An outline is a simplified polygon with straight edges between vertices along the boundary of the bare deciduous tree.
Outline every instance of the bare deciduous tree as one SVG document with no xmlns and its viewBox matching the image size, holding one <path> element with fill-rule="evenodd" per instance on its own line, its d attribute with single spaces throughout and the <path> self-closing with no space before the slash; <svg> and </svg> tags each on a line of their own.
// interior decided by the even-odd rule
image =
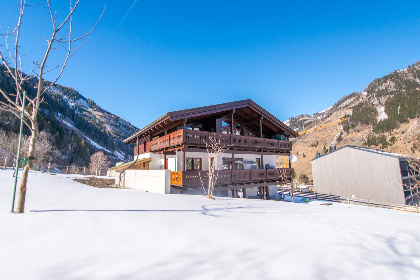
<svg viewBox="0 0 420 280">
<path fill-rule="evenodd" d="M 405 135 L 402 139 L 404 143 L 404 147 L 406 151 L 407 156 L 406 161 L 407 159 L 408 174 L 407 178 L 403 180 L 403 190 L 410 193 L 411 201 L 413 205 L 417 204 L 418 205 L 420 201 L 420 159 L 416 155 L 416 150 L 412 147 L 420 147 L 420 137 L 415 138 Z M 416 121 L 413 128 L 418 129 L 420 126 Z"/>
<path fill-rule="evenodd" d="M 23 99 L 25 88 L 31 83 L 35 83 L 36 93 L 32 96 L 26 96 L 27 102 L 24 112 L 24 123 L 30 130 L 30 140 L 27 155 L 27 157 L 34 157 L 38 130 L 38 126 L 37 119 L 39 106 L 43 101 L 43 97 L 45 93 L 51 90 L 53 86 L 61 76 L 69 60 L 87 40 L 89 35 L 94 29 L 103 15 L 103 11 L 98 20 L 88 32 L 83 35 L 76 38 L 72 36 L 73 18 L 74 13 L 81 0 L 77 0 L 74 4 L 70 1 L 70 9 L 68 13 L 61 21 L 58 20 L 56 11 L 55 13 L 49 0 L 42 4 L 46 7 L 49 12 L 52 30 L 49 36 L 45 36 L 46 44 L 45 51 L 40 61 L 35 61 L 32 69 L 28 74 L 24 74 L 23 67 L 20 40 L 23 19 L 25 8 L 29 8 L 25 0 L 18 1 L 19 16 L 17 22 L 12 31 L 3 34 L 4 44 L 0 46 L 0 60 L 7 73 L 15 82 L 15 88 L 13 92 L 0 88 L 0 93 L 4 99 L 0 103 L 0 108 L 8 111 L 20 118 L 20 112 L 22 112 Z M 28 163 L 24 168 L 19 193 L 19 198 L 17 212 L 22 214 L 24 211 L 26 192 L 26 184 L 30 167 Z M 62 59 L 55 60 L 62 61 L 51 67 L 47 67 L 53 54 L 63 55 Z M 57 73 L 50 83 L 44 80 L 44 75 Z M 13 38 L 13 43 L 9 44 L 9 38 Z M 59 53 L 60 49 L 64 53 Z"/>
<path fill-rule="evenodd" d="M 102 152 L 104 151 L 101 151 L 97 152 L 91 156 L 90 161 L 89 167 L 91 172 L 97 176 L 99 175 L 99 176 L 108 169 L 109 165 L 108 157 Z"/>
<path fill-rule="evenodd" d="M 407 158 L 408 168 L 408 179 L 404 180 L 403 179 L 403 184 L 404 190 L 410 192 L 410 197 L 411 195 L 413 205 L 415 204 L 419 204 L 420 196 L 420 159 L 418 158 L 413 157 L 409 157 Z"/>
<path fill-rule="evenodd" d="M 0 130 L 0 159 L 3 163 L 3 167 L 5 170 L 7 166 L 10 166 L 15 163 L 18 144 L 18 136 L 16 133 L 9 131 L 7 132 L 3 130 Z M 27 151 L 29 140 L 28 136 L 23 135 L 22 142 L 27 144 L 22 145 L 21 154 L 25 154 Z"/>
<path fill-rule="evenodd" d="M 37 145 L 36 145 L 34 154 L 35 158 L 35 162 L 34 163 L 35 167 L 39 170 L 43 170 L 47 168 L 48 164 L 51 162 L 52 156 L 51 154 L 53 149 L 51 135 L 45 131 L 41 131 L 37 136 L 37 142 L 36 140 Z"/>
<path fill-rule="evenodd" d="M 77 164 L 73 163 L 70 165 L 70 170 L 68 171 L 72 174 L 78 174 L 80 173 L 80 169 L 78 165 L 77 167 Z"/>
<path fill-rule="evenodd" d="M 4 170 L 7 165 L 11 165 L 16 159 L 17 148 L 18 148 L 19 135 L 11 131 L 7 132 L 0 129 L 0 159 L 3 163 Z M 37 144 L 34 151 L 35 159 L 34 164 L 36 169 L 41 170 L 46 169 L 52 157 L 53 147 L 51 143 L 51 136 L 49 133 L 42 131 L 37 136 Z M 29 141 L 29 137 L 23 134 L 22 139 L 22 143 L 21 155 L 22 155 L 28 152 Z"/>
<path fill-rule="evenodd" d="M 227 150 L 227 147 L 214 137 L 210 136 L 208 142 L 204 141 L 206 147 L 208 158 L 208 164 L 209 168 L 208 175 L 208 185 L 206 191 L 201 172 L 200 173 L 200 179 L 204 190 L 208 198 L 214 199 L 213 193 L 214 191 L 214 187 L 217 181 L 218 177 L 218 160 L 221 154 Z"/>
</svg>

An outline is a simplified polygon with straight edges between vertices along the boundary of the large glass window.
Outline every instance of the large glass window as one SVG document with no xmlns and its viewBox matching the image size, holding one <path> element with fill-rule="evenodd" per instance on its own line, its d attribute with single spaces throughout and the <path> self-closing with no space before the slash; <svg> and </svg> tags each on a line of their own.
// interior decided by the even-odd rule
<svg viewBox="0 0 420 280">
<path fill-rule="evenodd" d="M 199 127 L 191 126 L 187 126 L 187 130 L 192 130 L 199 131 L 202 129 Z"/>
<path fill-rule="evenodd" d="M 222 158 L 222 168 L 225 169 L 232 169 L 232 159 L 230 158 Z"/>
<path fill-rule="evenodd" d="M 232 158 L 222 158 L 222 165 L 223 169 L 232 169 Z M 244 169 L 244 166 L 242 162 L 243 160 L 243 158 L 235 158 L 235 169 Z"/>
<path fill-rule="evenodd" d="M 222 121 L 222 133 L 225 134 L 231 134 L 231 127 L 230 123 L 226 122 L 227 121 Z"/>
<path fill-rule="evenodd" d="M 187 171 L 196 170 L 202 170 L 202 159 L 200 158 L 186 158 L 186 169 Z"/>
<path fill-rule="evenodd" d="M 244 169 L 243 160 L 243 158 L 235 158 L 236 168 L 237 169 Z"/>
<path fill-rule="evenodd" d="M 234 125 L 235 123 L 234 128 L 234 134 L 237 135 L 243 135 L 242 132 L 242 125 L 238 123 L 235 120 Z"/>
</svg>

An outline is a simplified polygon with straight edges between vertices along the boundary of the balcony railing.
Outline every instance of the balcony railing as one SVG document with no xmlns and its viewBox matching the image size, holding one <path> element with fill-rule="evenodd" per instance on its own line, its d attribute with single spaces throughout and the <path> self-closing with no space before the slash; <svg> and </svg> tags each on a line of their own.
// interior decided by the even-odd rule
<svg viewBox="0 0 420 280">
<path fill-rule="evenodd" d="M 240 184 L 264 182 L 268 183 L 271 182 L 286 182 L 291 180 L 293 175 L 293 169 L 289 168 L 281 168 L 279 169 L 262 169 L 240 170 L 221 170 L 215 171 L 216 181 L 216 186 L 223 185 Z M 171 173 L 171 184 L 173 185 L 187 187 L 208 187 L 208 171 L 176 171 Z"/>
<path fill-rule="evenodd" d="M 204 131 L 184 130 L 179 130 L 151 141 L 150 144 L 150 151 L 154 152 L 183 145 L 200 146 L 205 146 L 205 143 L 208 143 L 210 137 L 214 137 L 219 142 L 224 145 L 237 148 L 250 149 L 257 149 L 273 151 L 291 151 L 292 147 L 291 142 L 281 140 L 260 138 L 254 137 L 225 134 Z"/>
</svg>

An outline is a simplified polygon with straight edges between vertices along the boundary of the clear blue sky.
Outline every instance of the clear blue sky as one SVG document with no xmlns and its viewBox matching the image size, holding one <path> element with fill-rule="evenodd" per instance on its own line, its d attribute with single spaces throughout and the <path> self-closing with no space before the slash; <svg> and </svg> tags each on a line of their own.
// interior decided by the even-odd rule
<svg viewBox="0 0 420 280">
<path fill-rule="evenodd" d="M 250 98 L 282 120 L 304 113 L 312 114 L 331 105 L 343 96 L 356 91 L 362 91 L 372 80 L 420 60 L 420 1 L 346 1 L 342 0 L 326 1 L 186 1 L 82 0 L 74 19 L 74 31 L 79 34 L 89 29 L 99 15 L 103 6 L 107 4 L 104 17 L 88 42 L 70 62 L 58 84 L 72 87 L 104 108 L 124 118 L 140 128 L 167 112 L 177 110 Z M 42 43 L 39 33 L 48 34 L 48 15 L 43 7 L 31 7 L 27 12 L 24 22 L 26 40 L 21 41 L 27 63 L 39 58 Z M 0 12 L 0 33 L 17 20 L 16 1 L 2 0 Z M 54 9 L 58 10 L 58 15 L 63 15 L 69 7 L 66 0 L 56 1 L 52 0 Z"/>
</svg>

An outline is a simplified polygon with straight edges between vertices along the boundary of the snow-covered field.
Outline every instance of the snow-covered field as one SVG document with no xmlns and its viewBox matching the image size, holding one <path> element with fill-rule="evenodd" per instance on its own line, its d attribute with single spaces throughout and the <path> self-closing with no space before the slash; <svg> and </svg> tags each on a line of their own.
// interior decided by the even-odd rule
<svg viewBox="0 0 420 280">
<path fill-rule="evenodd" d="M 420 214 L 342 204 L 324 205 L 316 201 L 306 204 L 296 204 L 284 202 L 222 198 L 213 201 L 201 196 L 153 194 L 135 190 L 103 189 L 95 188 L 72 181 L 71 176 L 30 173 L 25 214 L 10 214 L 13 181 L 12 172 L 0 170 L 0 279 L 345 279 L 420 279 Z"/>
</svg>

